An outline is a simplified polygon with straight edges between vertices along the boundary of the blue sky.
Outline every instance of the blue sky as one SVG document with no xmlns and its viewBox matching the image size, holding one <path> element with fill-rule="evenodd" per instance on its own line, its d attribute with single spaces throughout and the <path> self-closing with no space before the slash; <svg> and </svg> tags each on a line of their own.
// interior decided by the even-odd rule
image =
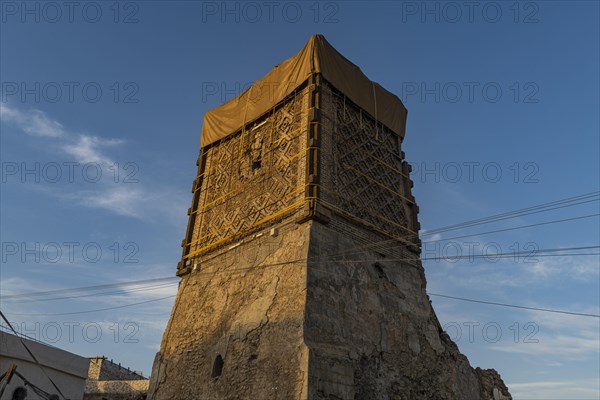
<svg viewBox="0 0 600 400">
<path fill-rule="evenodd" d="M 401 97 L 409 111 L 404 151 L 414 167 L 413 177 L 422 228 L 434 228 L 599 190 L 599 5 L 594 1 L 478 2 L 471 7 L 462 2 L 280 2 L 271 9 L 268 2 L 201 2 L 197 1 L 81 2 L 73 10 L 63 3 L 1 1 L 0 45 L 2 190 L 0 194 L 2 247 L 1 290 L 4 295 L 173 276 L 185 230 L 203 115 L 268 72 L 275 65 L 299 51 L 311 34 L 319 33 L 370 77 Z M 490 306 L 432 297 L 438 317 L 473 365 L 499 370 L 516 399 L 596 399 L 600 394 L 599 319 Z M 139 287 L 104 296 L 28 302 L 4 299 L 1 307 L 18 326 L 33 336 L 84 356 L 104 355 L 149 374 L 174 299 L 168 298 L 109 311 L 71 315 L 51 315 L 113 307 L 163 298 L 174 294 L 177 286 L 170 282 Z M 572 256 L 490 262 L 483 260 L 425 262 L 429 292 L 499 302 L 600 314 L 599 256 Z M 428 255 L 442 256 L 457 248 L 479 254 L 491 247 L 504 251 L 599 245 L 598 217 L 486 235 L 480 232 L 599 213 L 597 201 L 422 238 L 427 241 L 474 234 L 468 238 L 423 245 Z"/>
</svg>

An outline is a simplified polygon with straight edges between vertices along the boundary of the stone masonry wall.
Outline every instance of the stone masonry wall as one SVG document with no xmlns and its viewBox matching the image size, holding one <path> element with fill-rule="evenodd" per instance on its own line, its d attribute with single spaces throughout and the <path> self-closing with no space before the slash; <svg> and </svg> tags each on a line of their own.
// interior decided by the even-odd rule
<svg viewBox="0 0 600 400">
<path fill-rule="evenodd" d="M 423 269 L 418 261 L 401 261 L 364 248 L 352 240 L 324 225 L 313 224 L 309 258 L 321 260 L 308 266 L 305 335 L 306 344 L 309 348 L 309 399 L 359 399 L 363 400 L 390 399 L 407 400 L 468 399 L 497 400 L 493 391 L 509 398 L 508 391 L 495 371 L 486 371 L 485 376 L 471 368 L 467 359 L 442 330 L 425 291 L 426 284 Z M 338 257 L 330 256 L 341 253 L 345 255 Z"/>
<path fill-rule="evenodd" d="M 145 377 L 127 368 L 113 362 L 103 357 L 92 357 L 90 361 L 88 372 L 88 379 L 105 381 L 110 380 L 145 380 Z"/>
<path fill-rule="evenodd" d="M 85 389 L 84 400 L 142 400 L 146 399 L 146 395 L 149 385 L 149 380 L 116 380 L 96 381 L 90 380 L 86 381 Z"/>
<path fill-rule="evenodd" d="M 200 269 L 184 276 L 181 282 L 174 309 L 154 364 L 149 398 L 154 400 L 267 399 L 282 399 L 306 398 L 307 372 L 306 348 L 303 341 L 303 316 L 306 292 L 306 269 L 303 263 L 293 261 L 305 259 L 309 247 L 310 222 L 300 225 L 292 221 L 283 221 L 276 231 L 266 230 L 220 253 L 200 262 Z M 215 377 L 215 361 L 219 357 L 223 359 L 222 371 Z"/>
</svg>

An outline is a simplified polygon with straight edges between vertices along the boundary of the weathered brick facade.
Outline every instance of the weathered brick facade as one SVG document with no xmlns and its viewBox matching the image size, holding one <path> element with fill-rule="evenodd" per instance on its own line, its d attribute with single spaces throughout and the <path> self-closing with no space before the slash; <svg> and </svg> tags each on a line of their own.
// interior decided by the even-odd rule
<svg viewBox="0 0 600 400">
<path fill-rule="evenodd" d="M 425 275 L 419 259 L 420 251 L 416 202 L 411 193 L 412 184 L 401 147 L 402 138 L 337 90 L 316 72 L 305 83 L 261 118 L 247 123 L 241 130 L 201 149 L 188 229 L 177 274 L 182 277 L 173 311 L 153 367 L 149 399 L 458 399 L 509 400 L 508 391 L 495 371 L 476 371 L 442 330 L 425 291 Z"/>
</svg>

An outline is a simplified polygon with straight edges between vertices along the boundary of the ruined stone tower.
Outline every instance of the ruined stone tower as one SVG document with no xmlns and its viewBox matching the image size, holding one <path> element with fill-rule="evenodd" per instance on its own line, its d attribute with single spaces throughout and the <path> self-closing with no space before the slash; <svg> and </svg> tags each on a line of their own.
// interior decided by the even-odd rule
<svg viewBox="0 0 600 400">
<path fill-rule="evenodd" d="M 149 400 L 275 399 L 425 399 L 494 400 L 511 398 L 496 371 L 474 369 L 442 330 L 425 291 L 426 282 L 420 256 L 418 208 L 411 193 L 412 184 L 401 146 L 405 131 L 406 109 L 397 97 L 370 80 L 357 67 L 336 51 L 321 35 L 315 35 L 298 54 L 284 62 L 236 98 L 206 113 L 203 126 L 197 178 L 193 184 L 193 201 L 177 275 L 181 277 L 177 298 L 154 364 Z"/>
</svg>

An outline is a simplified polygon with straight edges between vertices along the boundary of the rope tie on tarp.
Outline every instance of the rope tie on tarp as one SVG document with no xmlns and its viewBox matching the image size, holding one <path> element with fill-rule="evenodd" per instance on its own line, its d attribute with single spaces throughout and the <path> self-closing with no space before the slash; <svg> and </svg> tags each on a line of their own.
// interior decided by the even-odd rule
<svg viewBox="0 0 600 400">
<path fill-rule="evenodd" d="M 254 84 L 252 84 L 248 90 L 248 93 L 246 97 L 246 101 L 243 119 L 241 135 L 240 142 L 240 149 L 238 155 L 238 160 L 242 159 L 241 158 L 241 155 L 243 151 L 244 145 L 244 134 L 246 130 L 246 122 L 248 103 L 250 98 L 252 94 L 252 90 L 254 86 Z"/>
<path fill-rule="evenodd" d="M 311 67 L 311 74 L 314 74 L 315 72 L 314 62 L 315 56 L 315 50 L 314 41 L 315 40 L 311 41 L 311 55 L 310 59 Z"/>
<path fill-rule="evenodd" d="M 374 107 L 375 127 L 375 137 L 378 142 L 379 140 L 378 121 L 377 107 L 377 103 L 375 86 L 374 82 L 371 82 L 372 89 L 373 93 L 374 103 Z"/>
</svg>

